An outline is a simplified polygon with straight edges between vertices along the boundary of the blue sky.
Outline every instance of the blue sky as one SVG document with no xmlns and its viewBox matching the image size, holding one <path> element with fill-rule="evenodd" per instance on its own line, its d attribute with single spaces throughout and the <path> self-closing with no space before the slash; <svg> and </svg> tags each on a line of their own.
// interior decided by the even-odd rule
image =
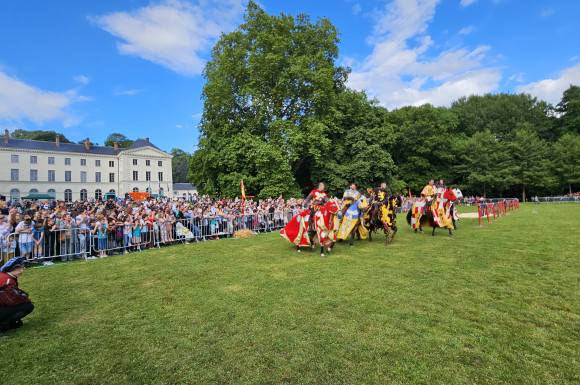
<svg viewBox="0 0 580 385">
<path fill-rule="evenodd" d="M 88 137 L 101 144 L 110 132 L 122 132 L 131 138 L 146 137 L 165 150 L 177 147 L 192 152 L 197 142 L 197 127 L 203 107 L 200 97 L 203 81 L 201 72 L 212 45 L 222 32 L 232 31 L 240 21 L 246 2 L 238 0 L 168 0 L 164 1 L 122 0 L 81 1 L 73 0 L 5 0 L 0 3 L 0 128 L 50 129 L 62 132 L 72 140 Z M 390 109 L 409 104 L 417 105 L 427 102 L 437 105 L 448 105 L 459 96 L 492 92 L 527 92 L 556 104 L 568 84 L 580 84 L 580 22 L 580 0 L 380 0 L 288 1 L 260 0 L 269 13 L 308 14 L 313 18 L 327 17 L 339 28 L 341 38 L 339 63 L 352 68 L 349 86 L 365 90 Z"/>
</svg>

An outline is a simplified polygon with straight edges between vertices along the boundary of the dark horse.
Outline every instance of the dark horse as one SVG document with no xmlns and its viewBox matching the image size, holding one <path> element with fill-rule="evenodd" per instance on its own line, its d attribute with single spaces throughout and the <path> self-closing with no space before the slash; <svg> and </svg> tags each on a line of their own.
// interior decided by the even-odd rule
<svg viewBox="0 0 580 385">
<path fill-rule="evenodd" d="M 418 229 L 416 227 L 415 232 L 423 232 L 423 226 L 428 226 L 432 227 L 432 235 L 434 237 L 436 228 L 440 227 L 448 229 L 449 237 L 453 235 L 452 229 L 456 229 L 456 224 L 454 216 L 456 208 L 454 202 L 450 203 L 450 215 L 452 222 L 452 228 L 440 226 L 435 220 L 431 208 L 431 204 L 435 202 L 429 202 L 425 204 L 424 210 L 419 220 Z M 412 226 L 412 219 L 414 206 L 407 212 L 407 223 Z"/>
<path fill-rule="evenodd" d="M 390 196 L 386 202 L 376 201 L 372 202 L 367 211 L 368 216 L 365 220 L 365 225 L 369 232 L 368 239 L 372 242 L 372 234 L 382 229 L 385 235 L 385 239 L 387 244 L 391 243 L 397 231 L 396 220 L 396 209 L 402 205 L 402 199 L 397 196 Z"/>
</svg>

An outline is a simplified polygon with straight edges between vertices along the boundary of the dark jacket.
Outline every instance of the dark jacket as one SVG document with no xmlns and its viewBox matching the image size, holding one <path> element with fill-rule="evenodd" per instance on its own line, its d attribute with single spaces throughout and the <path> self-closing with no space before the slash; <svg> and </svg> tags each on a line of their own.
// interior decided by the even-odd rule
<svg viewBox="0 0 580 385">
<path fill-rule="evenodd" d="M 0 272 L 0 305 L 2 307 L 19 305 L 25 303 L 29 303 L 30 301 L 27 293 L 23 291 L 18 288 L 18 283 L 17 278 L 9 273 Z"/>
</svg>

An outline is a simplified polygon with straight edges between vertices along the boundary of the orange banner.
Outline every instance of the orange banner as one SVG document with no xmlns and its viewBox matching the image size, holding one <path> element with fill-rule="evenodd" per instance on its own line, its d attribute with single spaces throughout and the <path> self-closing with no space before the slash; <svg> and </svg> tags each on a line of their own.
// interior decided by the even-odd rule
<svg viewBox="0 0 580 385">
<path fill-rule="evenodd" d="M 128 192 L 129 196 L 135 201 L 141 201 L 145 200 L 150 197 L 148 196 L 151 195 L 147 192 Z"/>
</svg>

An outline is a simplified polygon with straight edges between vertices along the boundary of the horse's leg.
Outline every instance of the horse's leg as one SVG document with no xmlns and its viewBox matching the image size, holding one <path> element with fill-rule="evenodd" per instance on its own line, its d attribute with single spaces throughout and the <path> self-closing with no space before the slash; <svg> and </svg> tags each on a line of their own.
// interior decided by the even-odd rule
<svg viewBox="0 0 580 385">
<path fill-rule="evenodd" d="M 299 246 L 296 246 L 296 250 L 299 254 L 301 251 Z"/>
<path fill-rule="evenodd" d="M 353 246 L 353 244 L 355 236 L 355 230 L 354 228 L 349 237 L 349 246 Z"/>
<path fill-rule="evenodd" d="M 433 225 L 432 236 L 435 236 L 435 233 L 436 227 L 434 226 Z"/>
<path fill-rule="evenodd" d="M 320 247 L 320 256 L 323 257 L 325 256 L 324 251 L 324 247 L 322 244 Z"/>
<path fill-rule="evenodd" d="M 371 227 L 368 232 L 368 239 L 370 243 L 372 240 L 373 227 Z"/>
<path fill-rule="evenodd" d="M 449 233 L 449 236 L 453 236 L 452 229 L 450 228 L 448 229 Z"/>
</svg>

